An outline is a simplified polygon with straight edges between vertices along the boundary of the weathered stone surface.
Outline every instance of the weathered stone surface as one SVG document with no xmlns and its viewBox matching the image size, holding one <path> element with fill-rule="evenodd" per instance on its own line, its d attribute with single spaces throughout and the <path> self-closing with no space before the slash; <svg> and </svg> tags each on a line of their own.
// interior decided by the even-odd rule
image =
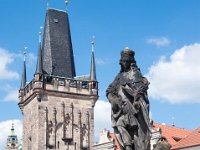
<svg viewBox="0 0 200 150">
<path fill-rule="evenodd" d="M 53 92 L 52 90 L 55 84 L 49 83 L 44 80 L 43 83 L 44 88 L 38 89 L 37 84 L 31 84 L 26 86 L 26 88 L 20 91 L 20 101 L 19 105 L 23 113 L 23 149 L 39 150 L 48 149 L 59 149 L 80 150 L 84 148 L 92 149 L 94 142 L 94 125 L 93 114 L 94 112 L 93 107 L 98 97 L 97 93 L 97 89 L 81 90 L 78 94 L 76 90 L 67 90 L 73 87 L 60 88 L 60 84 Z M 34 79 L 32 82 L 35 83 Z M 37 88 L 37 90 L 34 89 Z"/>
</svg>

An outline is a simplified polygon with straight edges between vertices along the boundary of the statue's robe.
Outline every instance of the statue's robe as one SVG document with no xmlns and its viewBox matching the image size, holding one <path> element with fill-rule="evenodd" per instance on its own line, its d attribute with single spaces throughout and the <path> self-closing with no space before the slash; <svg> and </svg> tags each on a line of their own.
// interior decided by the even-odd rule
<svg viewBox="0 0 200 150">
<path fill-rule="evenodd" d="M 121 146 L 121 149 L 123 150 L 126 145 L 131 145 L 133 148 L 133 150 L 148 150 L 149 148 L 150 137 L 149 122 L 149 102 L 147 96 L 148 83 L 147 79 L 142 76 L 138 68 L 133 68 L 128 72 L 121 72 L 117 75 L 115 79 L 110 85 L 107 90 L 107 96 L 112 105 L 116 101 L 117 104 L 112 106 L 112 113 L 111 117 L 112 121 L 112 126 L 114 129 L 115 134 Z"/>
</svg>

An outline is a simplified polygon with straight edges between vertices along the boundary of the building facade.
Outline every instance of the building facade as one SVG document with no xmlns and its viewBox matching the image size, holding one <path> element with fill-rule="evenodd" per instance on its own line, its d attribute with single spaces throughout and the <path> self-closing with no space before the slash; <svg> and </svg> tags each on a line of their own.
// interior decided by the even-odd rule
<svg viewBox="0 0 200 150">
<path fill-rule="evenodd" d="M 111 133 L 107 130 L 105 129 L 100 133 L 99 142 L 97 143 L 93 146 L 93 150 L 120 150 L 119 144 L 114 134 L 115 133 Z"/>
<path fill-rule="evenodd" d="M 43 38 L 42 37 L 42 32 L 38 35 L 40 36 L 38 52 L 38 60 L 34 77 L 30 83 L 26 84 L 26 53 L 24 53 L 24 62 L 21 87 L 19 91 L 19 106 L 23 115 L 23 149 L 28 150 L 40 150 L 51 149 L 58 150 L 56 149 L 67 150 L 91 150 L 94 143 L 94 107 L 98 97 L 98 83 L 96 79 L 96 74 L 94 56 L 94 42 L 92 42 L 92 46 L 91 71 L 89 76 L 76 76 L 75 69 L 73 51 L 70 31 L 68 14 L 67 12 L 48 8 L 46 12 L 46 17 Z"/>
</svg>

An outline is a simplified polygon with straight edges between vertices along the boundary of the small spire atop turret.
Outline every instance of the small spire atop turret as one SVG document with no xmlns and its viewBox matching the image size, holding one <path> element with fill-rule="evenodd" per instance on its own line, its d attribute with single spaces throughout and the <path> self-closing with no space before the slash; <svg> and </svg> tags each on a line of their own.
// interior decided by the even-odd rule
<svg viewBox="0 0 200 150">
<path fill-rule="evenodd" d="M 92 47 L 92 52 L 91 63 L 90 76 L 90 80 L 95 81 L 96 81 L 96 69 L 95 62 L 94 49 L 94 38 L 96 37 L 92 36 L 92 43 L 91 41 Z"/>
<path fill-rule="evenodd" d="M 41 43 L 42 35 L 42 33 L 43 27 L 40 27 L 39 38 L 39 43 Z"/>
<path fill-rule="evenodd" d="M 172 117 L 172 126 L 175 126 L 175 117 Z"/>
<path fill-rule="evenodd" d="M 11 134 L 12 135 L 16 134 L 14 132 L 15 129 L 14 128 L 14 123 L 12 123 Z"/>
<path fill-rule="evenodd" d="M 65 0 L 66 8 L 66 12 L 68 12 L 68 8 L 69 0 Z"/>
<path fill-rule="evenodd" d="M 35 74 L 42 74 L 42 31 L 43 27 L 40 27 L 39 38 L 38 54 L 38 57 L 36 70 Z"/>
<path fill-rule="evenodd" d="M 19 89 L 23 89 L 26 85 L 26 80 L 27 82 L 26 77 L 26 53 L 27 47 L 25 47 L 24 50 L 24 57 L 23 68 L 22 77 L 21 84 L 21 88 Z"/>
<path fill-rule="evenodd" d="M 26 61 L 26 53 L 27 47 L 24 47 L 24 61 Z"/>
<path fill-rule="evenodd" d="M 49 7 L 49 0 L 46 0 L 46 8 L 48 11 Z"/>
</svg>

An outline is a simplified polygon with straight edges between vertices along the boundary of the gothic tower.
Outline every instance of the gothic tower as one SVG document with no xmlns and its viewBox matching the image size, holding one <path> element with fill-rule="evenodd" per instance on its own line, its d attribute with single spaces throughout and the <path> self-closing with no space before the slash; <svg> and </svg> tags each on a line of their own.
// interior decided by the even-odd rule
<svg viewBox="0 0 200 150">
<path fill-rule="evenodd" d="M 19 91 L 19 106 L 23 115 L 23 149 L 28 150 L 47 150 L 51 149 L 58 150 L 91 150 L 94 143 L 94 106 L 98 98 L 98 83 L 96 79 L 96 71 L 94 59 L 94 51 L 92 51 L 91 70 L 90 76 L 76 76 L 72 45 L 70 31 L 68 14 L 67 12 L 48 8 L 46 12 L 46 17 L 43 38 L 42 37 L 42 32 L 39 33 L 38 60 L 34 77 L 30 83 L 26 84 L 26 60 L 24 54 L 24 61 L 21 87 Z M 92 47 L 94 46 L 94 42 L 92 42 Z"/>
</svg>

